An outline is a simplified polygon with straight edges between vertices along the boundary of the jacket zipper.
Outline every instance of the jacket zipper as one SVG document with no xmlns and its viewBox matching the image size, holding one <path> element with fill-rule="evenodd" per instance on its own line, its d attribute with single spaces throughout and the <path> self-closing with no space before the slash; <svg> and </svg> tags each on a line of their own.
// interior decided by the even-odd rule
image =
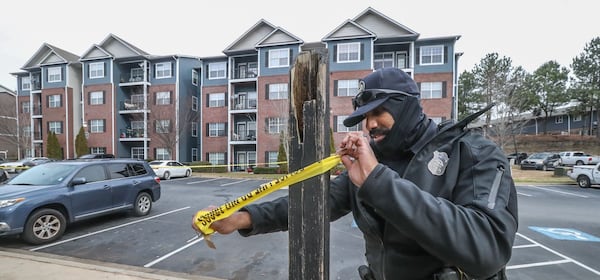
<svg viewBox="0 0 600 280">
<path fill-rule="evenodd" d="M 502 176 L 504 172 L 504 168 L 500 165 L 497 169 L 496 175 L 493 182 L 491 191 L 490 192 L 488 199 L 488 203 L 487 207 L 490 209 L 494 209 L 496 202 L 497 195 L 499 188 Z"/>
</svg>

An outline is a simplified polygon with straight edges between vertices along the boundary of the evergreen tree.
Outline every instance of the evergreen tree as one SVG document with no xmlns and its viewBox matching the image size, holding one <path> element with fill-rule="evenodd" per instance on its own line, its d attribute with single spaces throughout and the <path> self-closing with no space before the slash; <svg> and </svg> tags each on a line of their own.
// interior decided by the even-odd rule
<svg viewBox="0 0 600 280">
<path fill-rule="evenodd" d="M 85 136 L 85 132 L 83 127 L 81 127 L 76 137 L 75 146 L 76 152 L 76 156 L 78 157 L 85 154 L 89 153 L 89 150 L 87 144 L 87 140 Z"/>
<path fill-rule="evenodd" d="M 55 159 L 64 159 L 62 149 L 58 141 L 58 139 L 55 133 L 51 131 L 50 131 L 48 135 L 46 146 L 47 146 L 47 157 Z"/>
<path fill-rule="evenodd" d="M 594 122 L 591 118 L 593 110 L 600 108 L 600 37 L 596 37 L 589 42 L 585 47 L 583 52 L 578 57 L 574 58 L 571 67 L 575 76 L 574 86 L 572 91 L 576 98 L 581 102 L 582 106 L 581 110 L 589 112 L 590 118 L 585 122 L 590 124 L 588 128 L 591 135 L 594 128 Z M 596 136 L 600 139 L 600 131 L 597 127 L 598 123 L 600 123 L 600 114 L 597 114 L 596 123 Z"/>
<path fill-rule="evenodd" d="M 278 152 L 277 161 L 280 162 L 279 165 L 279 172 L 285 174 L 286 174 L 290 171 L 288 171 L 287 155 L 285 150 L 283 138 L 283 134 L 281 134 L 280 140 L 280 144 Z"/>
</svg>

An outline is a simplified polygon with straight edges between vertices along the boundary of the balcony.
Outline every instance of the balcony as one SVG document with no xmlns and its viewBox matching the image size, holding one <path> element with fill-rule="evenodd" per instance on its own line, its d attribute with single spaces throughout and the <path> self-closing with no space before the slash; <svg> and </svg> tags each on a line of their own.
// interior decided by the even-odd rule
<svg viewBox="0 0 600 280">
<path fill-rule="evenodd" d="M 251 142 L 255 142 L 256 140 L 256 132 L 255 130 L 252 130 L 248 131 L 234 131 L 231 136 L 231 141 L 242 142 L 246 142 L 250 141 Z"/>
<path fill-rule="evenodd" d="M 31 114 L 32 118 L 41 118 L 42 116 L 42 108 L 41 104 L 34 104 L 31 109 L 33 109 L 32 110 Z"/>
<path fill-rule="evenodd" d="M 120 103 L 119 108 L 119 113 L 122 114 L 141 113 L 146 112 L 150 112 L 149 110 L 145 110 L 144 107 L 144 103 L 133 100 L 128 99 Z"/>
<path fill-rule="evenodd" d="M 120 129 L 119 136 L 119 141 L 143 141 L 144 139 L 149 140 L 151 139 L 147 138 L 144 138 L 144 129 L 132 129 L 129 128 L 125 129 Z"/>
<path fill-rule="evenodd" d="M 248 79 L 255 78 L 258 76 L 257 73 L 257 69 L 235 69 L 234 72 L 234 79 Z"/>
</svg>

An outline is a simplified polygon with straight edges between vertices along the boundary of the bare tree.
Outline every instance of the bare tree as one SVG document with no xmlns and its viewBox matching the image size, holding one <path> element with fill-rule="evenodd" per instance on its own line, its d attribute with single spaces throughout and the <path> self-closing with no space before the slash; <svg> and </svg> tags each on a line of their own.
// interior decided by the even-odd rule
<svg viewBox="0 0 600 280">
<path fill-rule="evenodd" d="M 153 106 L 152 111 L 148 119 L 148 129 L 155 132 L 153 139 L 157 139 L 158 147 L 166 148 L 173 159 L 173 152 L 181 137 L 191 134 L 192 127 L 192 123 L 198 123 L 199 115 L 197 111 L 193 111 L 191 107 L 192 102 L 191 100 L 187 100 L 181 102 L 185 104 L 180 111 L 172 105 L 161 105 Z M 179 111 L 179 123 L 176 122 L 176 110 Z"/>
<path fill-rule="evenodd" d="M 19 157 L 24 157 L 26 152 L 31 146 L 30 119 L 28 113 L 16 113 L 14 99 L 13 102 L 0 102 L 0 112 L 3 112 L 0 118 L 0 136 L 4 144 L 12 148 L 20 151 Z M 0 150 L 4 149 L 1 146 Z"/>
</svg>

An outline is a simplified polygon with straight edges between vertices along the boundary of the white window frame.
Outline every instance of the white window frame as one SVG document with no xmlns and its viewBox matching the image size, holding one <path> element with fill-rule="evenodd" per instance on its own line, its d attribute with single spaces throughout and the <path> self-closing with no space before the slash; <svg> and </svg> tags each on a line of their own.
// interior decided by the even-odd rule
<svg viewBox="0 0 600 280">
<path fill-rule="evenodd" d="M 421 95 L 421 99 L 438 99 L 443 98 L 443 82 L 421 82 L 421 90 L 420 88 Z"/>
<path fill-rule="evenodd" d="M 144 159 L 144 148 L 142 147 L 132 147 L 131 150 L 131 158 L 142 159 Z M 147 148 L 146 151 L 148 150 Z"/>
<path fill-rule="evenodd" d="M 340 115 L 338 116 L 337 117 L 337 124 L 336 122 L 337 131 L 335 132 L 350 132 L 361 131 L 360 121 L 358 124 L 357 124 L 351 127 L 346 127 L 343 123 L 343 121 L 349 116 L 345 115 Z"/>
<path fill-rule="evenodd" d="M 269 88 L 268 97 L 269 100 L 273 100 L 288 99 L 289 94 L 288 91 L 288 84 L 286 83 L 275 83 L 273 84 L 269 84 Z"/>
<path fill-rule="evenodd" d="M 102 78 L 105 76 L 104 71 L 104 62 L 95 62 L 89 64 L 89 78 L 92 79 Z"/>
<path fill-rule="evenodd" d="M 337 45 L 337 53 L 336 62 L 341 63 L 349 63 L 358 62 L 360 61 L 361 45 L 359 42 L 353 42 L 351 43 L 342 43 Z"/>
<path fill-rule="evenodd" d="M 278 163 L 277 165 L 278 159 L 278 151 L 268 151 L 267 154 L 267 159 L 268 167 L 278 167 L 279 165 Z"/>
<path fill-rule="evenodd" d="M 59 94 L 55 94 L 57 95 L 49 95 L 48 100 L 48 107 L 51 108 L 60 108 L 61 106 L 61 95 Z"/>
<path fill-rule="evenodd" d="M 198 149 L 196 148 L 191 148 L 191 158 L 192 162 L 194 162 L 198 161 Z"/>
<path fill-rule="evenodd" d="M 208 157 L 207 161 L 214 165 L 221 165 L 225 164 L 225 153 L 219 152 L 211 152 L 213 153 L 208 153 Z"/>
<path fill-rule="evenodd" d="M 105 120 L 103 119 L 93 119 L 95 120 L 90 120 L 90 133 L 104 133 L 105 131 Z"/>
<path fill-rule="evenodd" d="M 269 63 L 268 68 L 277 68 L 288 67 L 290 62 L 290 49 L 288 48 L 281 48 L 279 49 L 273 49 L 268 51 L 268 55 Z"/>
<path fill-rule="evenodd" d="M 271 118 L 267 118 L 267 130 L 269 134 L 279 134 L 285 131 L 285 130 L 287 126 L 287 119 L 283 117 L 269 117 Z"/>
<path fill-rule="evenodd" d="M 172 158 L 170 153 L 168 149 L 163 147 L 159 148 L 156 148 L 155 152 L 156 154 L 156 160 L 171 160 Z"/>
<path fill-rule="evenodd" d="M 193 137 L 197 137 L 198 135 L 198 123 L 196 122 L 191 122 L 191 136 Z"/>
<path fill-rule="evenodd" d="M 199 102 L 198 101 L 198 97 L 194 96 L 192 96 L 192 103 L 191 107 L 192 111 L 198 111 L 198 106 Z"/>
<path fill-rule="evenodd" d="M 224 107 L 225 105 L 225 93 L 210 93 L 208 99 L 209 99 L 208 106 L 209 107 Z"/>
<path fill-rule="evenodd" d="M 62 80 L 62 67 L 51 67 L 47 69 L 48 78 L 47 76 L 48 83 L 52 83 L 61 82 Z"/>
<path fill-rule="evenodd" d="M 24 90 L 30 90 L 31 88 L 31 78 L 28 76 L 24 77 L 22 77 L 21 82 L 21 89 Z"/>
<path fill-rule="evenodd" d="M 558 115 L 560 116 L 555 116 L 555 124 L 562 124 L 564 121 L 563 115 Z"/>
<path fill-rule="evenodd" d="M 439 65 L 444 63 L 444 45 L 434 45 L 430 46 L 424 46 L 420 47 L 420 64 L 423 65 Z"/>
<path fill-rule="evenodd" d="M 225 123 L 209 123 L 208 127 L 209 125 L 208 137 L 218 137 L 225 136 Z"/>
<path fill-rule="evenodd" d="M 170 131 L 170 119 L 159 119 L 161 120 L 156 120 L 155 125 L 155 129 L 156 133 L 164 134 L 165 133 L 169 133 Z"/>
<path fill-rule="evenodd" d="M 25 113 L 29 113 L 31 111 L 30 108 L 31 104 L 30 101 L 23 101 L 25 102 L 21 102 L 21 107 L 22 111 L 20 112 Z"/>
<path fill-rule="evenodd" d="M 380 53 L 376 53 L 375 52 L 373 61 L 374 69 L 378 69 L 386 67 L 394 67 L 395 61 L 394 56 L 394 52 L 382 52 Z"/>
<path fill-rule="evenodd" d="M 191 80 L 192 84 L 197 86 L 198 85 L 198 81 L 199 77 L 198 72 L 196 69 L 192 69 L 192 76 Z"/>
<path fill-rule="evenodd" d="M 172 75 L 172 63 L 170 62 L 162 62 L 160 63 L 156 63 L 155 66 L 155 78 L 157 79 L 170 78 Z"/>
<path fill-rule="evenodd" d="M 213 63 L 209 63 L 208 66 L 209 73 L 208 74 L 208 78 L 209 80 L 218 79 L 222 79 L 226 78 L 226 62 L 215 62 Z"/>
<path fill-rule="evenodd" d="M 60 121 L 51 121 L 49 122 L 48 123 L 48 131 L 51 131 L 58 135 L 58 134 L 62 134 L 63 129 L 62 128 L 62 122 Z"/>
<path fill-rule="evenodd" d="M 90 103 L 90 105 L 100 105 L 104 104 L 104 95 L 103 91 L 94 91 L 89 93 Z"/>
<path fill-rule="evenodd" d="M 155 104 L 158 105 L 167 105 L 171 104 L 171 92 L 169 91 L 161 91 L 155 93 Z"/>
<path fill-rule="evenodd" d="M 90 153 L 93 154 L 105 154 L 106 152 L 106 147 L 90 147 L 89 150 L 90 148 Z"/>
<path fill-rule="evenodd" d="M 582 120 L 582 115 L 580 114 L 576 114 L 578 115 L 574 115 L 573 118 L 573 122 L 583 121 Z"/>
<path fill-rule="evenodd" d="M 358 78 L 353 80 L 338 80 L 337 83 L 337 96 L 355 96 L 358 92 L 358 88 L 359 82 Z"/>
</svg>

